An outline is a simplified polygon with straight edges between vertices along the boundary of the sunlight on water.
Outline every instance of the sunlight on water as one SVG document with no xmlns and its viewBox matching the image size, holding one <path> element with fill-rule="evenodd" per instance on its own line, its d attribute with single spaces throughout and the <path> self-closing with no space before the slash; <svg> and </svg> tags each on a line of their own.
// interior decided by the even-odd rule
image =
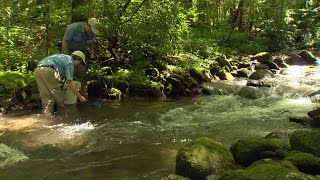
<svg viewBox="0 0 320 180">
<path fill-rule="evenodd" d="M 312 102 L 310 98 L 300 98 L 296 99 L 292 99 L 293 102 L 297 104 L 308 105 L 312 104 Z"/>
<path fill-rule="evenodd" d="M 287 71 L 287 75 L 293 78 L 302 77 L 304 76 L 305 69 L 308 67 L 304 66 L 290 66 L 289 68 L 288 66 L 286 73 Z"/>
<path fill-rule="evenodd" d="M 85 123 L 72 125 L 60 124 L 52 126 L 48 126 L 49 129 L 57 131 L 57 133 L 61 133 L 65 139 L 71 139 L 77 136 L 80 136 L 89 131 L 91 131 L 95 128 L 93 124 L 89 122 L 87 122 Z"/>
</svg>

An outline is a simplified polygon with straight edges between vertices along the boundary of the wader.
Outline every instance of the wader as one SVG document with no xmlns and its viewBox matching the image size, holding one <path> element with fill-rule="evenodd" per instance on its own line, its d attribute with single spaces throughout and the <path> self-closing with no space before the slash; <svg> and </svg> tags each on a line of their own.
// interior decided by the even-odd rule
<svg viewBox="0 0 320 180">
<path fill-rule="evenodd" d="M 42 113 L 48 115 L 52 115 L 54 111 L 54 104 L 56 103 L 59 112 L 63 112 L 64 110 L 64 95 L 61 88 L 60 76 L 59 74 L 53 67 L 49 66 L 42 66 L 37 68 L 36 68 L 34 73 L 35 79 L 39 89 L 42 106 Z"/>
</svg>

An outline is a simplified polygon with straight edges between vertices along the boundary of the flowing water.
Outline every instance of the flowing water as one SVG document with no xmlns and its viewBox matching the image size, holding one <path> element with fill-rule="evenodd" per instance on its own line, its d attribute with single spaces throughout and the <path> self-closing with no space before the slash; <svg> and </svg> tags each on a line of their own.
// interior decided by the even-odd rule
<svg viewBox="0 0 320 180">
<path fill-rule="evenodd" d="M 178 149 L 185 143 L 199 137 L 210 137 L 228 146 L 240 138 L 247 137 L 262 137 L 273 132 L 281 132 L 287 138 L 289 134 L 295 130 L 309 128 L 289 121 L 289 117 L 306 117 L 308 112 L 319 105 L 306 96 L 320 89 L 318 81 L 318 68 L 296 67 L 292 71 L 288 71 L 286 75 L 278 75 L 265 81 L 272 82 L 273 87 L 260 89 L 261 96 L 257 99 L 250 99 L 236 95 L 237 89 L 246 84 L 246 79 L 238 79 L 221 84 L 211 83 L 206 84 L 219 92 L 215 95 L 171 100 L 159 100 L 155 101 L 141 100 L 130 100 L 106 102 L 90 102 L 85 104 L 68 106 L 68 116 L 60 118 L 46 118 L 39 115 L 35 112 L 27 112 L 19 113 L 8 116 L 0 116 L 0 179 L 92 179 L 96 180 L 151 179 L 161 179 L 170 174 L 174 173 L 175 157 Z"/>
</svg>

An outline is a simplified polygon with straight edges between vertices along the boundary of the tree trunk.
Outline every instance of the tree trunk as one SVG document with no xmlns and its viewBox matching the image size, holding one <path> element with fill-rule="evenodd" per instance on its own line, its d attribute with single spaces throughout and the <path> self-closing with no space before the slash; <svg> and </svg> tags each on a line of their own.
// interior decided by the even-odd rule
<svg viewBox="0 0 320 180">
<path fill-rule="evenodd" d="M 243 13 L 244 0 L 240 0 L 237 8 L 232 14 L 231 21 L 233 29 L 241 29 L 243 24 L 243 19 L 244 11 Z"/>
<path fill-rule="evenodd" d="M 46 57 L 49 53 L 49 47 L 50 45 L 49 40 L 49 23 L 50 25 L 49 20 L 49 16 L 50 18 L 49 13 L 49 0 L 46 0 L 46 25 L 45 23 L 46 29 Z"/>
</svg>

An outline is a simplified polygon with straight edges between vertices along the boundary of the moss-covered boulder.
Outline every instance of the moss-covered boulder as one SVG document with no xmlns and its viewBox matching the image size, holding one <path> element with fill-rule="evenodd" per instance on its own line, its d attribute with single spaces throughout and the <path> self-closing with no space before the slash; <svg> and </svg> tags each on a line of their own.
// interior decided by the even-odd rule
<svg viewBox="0 0 320 180">
<path fill-rule="evenodd" d="M 246 86 L 242 86 L 244 87 L 239 88 L 237 92 L 236 90 L 236 95 L 250 99 L 257 99 L 263 96 L 263 94 L 259 89 L 252 87 Z"/>
<path fill-rule="evenodd" d="M 234 79 L 233 75 L 229 72 L 224 69 L 222 69 L 215 74 L 222 80 L 230 80 Z"/>
<path fill-rule="evenodd" d="M 320 145 L 319 141 L 320 137 L 320 130 L 297 130 L 292 133 L 289 139 L 290 145 L 293 150 L 295 150 L 303 152 L 310 153 L 316 156 L 320 157 Z"/>
<path fill-rule="evenodd" d="M 250 75 L 249 78 L 249 79 L 256 80 L 260 80 L 264 78 L 272 77 L 274 76 L 272 72 L 269 70 L 264 69 L 260 69 L 258 70 L 257 70 Z"/>
<path fill-rule="evenodd" d="M 308 64 L 313 65 L 311 64 L 316 64 L 317 60 L 311 52 L 306 50 L 302 50 L 298 55 L 300 55 Z"/>
<path fill-rule="evenodd" d="M 275 139 L 255 138 L 245 138 L 239 140 L 233 144 L 231 145 L 230 149 L 232 153 L 236 163 L 241 165 L 244 166 L 248 166 L 252 163 L 260 159 L 267 158 L 272 158 L 279 159 L 283 158 L 285 153 L 289 148 L 289 146 L 283 142 L 280 141 Z"/>
<path fill-rule="evenodd" d="M 227 60 L 225 56 L 220 56 L 214 59 L 216 60 L 214 61 L 218 62 L 218 63 L 220 67 L 225 69 L 229 72 L 233 69 L 231 63 Z"/>
<path fill-rule="evenodd" d="M 200 138 L 196 140 L 188 143 L 187 143 L 181 148 L 179 150 L 176 157 L 176 174 L 187 177 L 193 179 L 206 179 L 206 176 L 213 174 L 219 174 L 234 167 L 234 160 L 228 148 L 227 148 L 220 143 L 212 140 L 208 138 Z"/>
<path fill-rule="evenodd" d="M 286 63 L 290 65 L 312 65 L 316 64 L 317 60 L 313 55 L 311 52 L 304 50 L 303 51 L 299 52 L 301 53 L 295 54 L 289 57 L 284 60 L 285 62 Z"/>
<path fill-rule="evenodd" d="M 283 159 L 289 161 L 298 168 L 301 172 L 309 174 L 316 175 L 320 173 L 320 164 L 318 158 L 313 155 L 309 153 L 297 152 L 292 152 Z"/>
<path fill-rule="evenodd" d="M 238 69 L 236 75 L 234 76 L 239 77 L 243 77 L 248 78 L 251 72 L 246 68 L 240 68 L 242 69 Z"/>
<path fill-rule="evenodd" d="M 257 60 L 258 62 L 262 63 L 267 64 L 267 62 L 272 62 L 273 60 L 273 59 L 272 55 L 268 52 L 261 52 L 257 54 L 253 57 L 252 57 L 251 61 Z"/>
<path fill-rule="evenodd" d="M 314 109 L 310 111 L 307 113 L 310 118 L 317 117 L 315 116 L 320 116 L 320 108 L 315 108 L 317 109 Z"/>
<path fill-rule="evenodd" d="M 272 69 L 279 70 L 280 68 L 275 62 L 269 61 L 267 63 L 266 61 L 266 65 L 270 68 L 268 69 Z"/>
<path fill-rule="evenodd" d="M 294 169 L 295 168 L 286 167 L 282 164 L 270 161 L 265 161 L 263 162 L 255 163 L 245 169 L 239 169 L 235 170 L 227 171 L 220 175 L 212 178 L 208 178 L 208 180 L 244 180 L 248 179 L 257 180 L 307 180 L 312 180 L 319 179 L 319 178 L 306 174 L 305 174 Z"/>
<path fill-rule="evenodd" d="M 204 82 L 210 82 L 213 77 L 212 76 L 210 71 L 204 68 L 203 68 L 197 67 L 199 68 L 191 68 L 189 71 L 189 72 L 191 76 L 192 77 L 200 84 Z"/>
<path fill-rule="evenodd" d="M 245 176 L 246 178 L 263 180 L 268 180 L 272 179 L 277 180 L 294 180 L 292 179 L 299 180 L 306 180 L 310 179 L 311 180 L 316 179 L 316 178 L 310 175 L 305 174 L 288 167 L 284 167 L 281 165 L 270 163 L 263 163 L 255 165 L 249 167 L 245 172 Z"/>
</svg>

